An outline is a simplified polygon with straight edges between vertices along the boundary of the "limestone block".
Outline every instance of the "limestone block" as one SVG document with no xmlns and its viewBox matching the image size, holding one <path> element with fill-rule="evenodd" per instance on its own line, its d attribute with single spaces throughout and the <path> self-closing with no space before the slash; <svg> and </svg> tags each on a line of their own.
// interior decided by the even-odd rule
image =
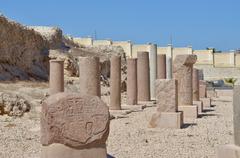
<svg viewBox="0 0 240 158">
<path fill-rule="evenodd" d="M 200 98 L 200 102 L 201 100 L 203 104 L 203 108 L 207 108 L 211 107 L 211 99 L 209 98 Z"/>
<path fill-rule="evenodd" d="M 178 106 L 178 111 L 184 112 L 183 113 L 183 118 L 184 120 L 189 119 L 196 119 L 198 116 L 198 107 L 195 105 L 191 105 L 193 106 L 186 105 L 188 106 Z"/>
<path fill-rule="evenodd" d="M 149 127 L 154 128 L 154 127 L 165 128 L 174 128 L 178 129 L 182 127 L 183 123 L 183 113 L 181 112 L 160 112 L 162 113 L 157 113 L 153 115 L 151 120 L 149 124 Z"/>
<path fill-rule="evenodd" d="M 217 157 L 218 158 L 240 158 L 240 147 L 232 144 L 228 144 L 230 145 L 223 145 L 218 148 Z"/>
<path fill-rule="evenodd" d="M 96 147 L 88 148 L 79 150 L 79 149 L 72 148 L 61 144 L 50 144 L 52 145 L 42 147 L 42 151 L 41 158 L 107 158 L 107 151 L 105 145 L 100 146 Z"/>
<path fill-rule="evenodd" d="M 45 100 L 42 106 L 41 125 L 41 141 L 42 145 L 47 146 L 54 143 L 64 144 L 66 146 L 80 149 L 83 148 L 88 148 L 94 146 L 98 146 L 101 144 L 105 144 L 109 131 L 109 113 L 108 108 L 104 102 L 100 98 L 96 96 L 92 96 L 82 95 L 75 93 L 59 93 L 49 97 L 49 98 Z"/>
<path fill-rule="evenodd" d="M 201 101 L 193 101 L 193 105 L 196 105 L 198 108 L 198 114 L 203 112 L 203 102 Z"/>
<path fill-rule="evenodd" d="M 175 112 L 179 111 L 177 109 L 178 102 L 177 101 L 177 81 L 173 79 L 157 79 L 155 82 L 156 89 L 157 111 L 160 112 Z"/>
</svg>

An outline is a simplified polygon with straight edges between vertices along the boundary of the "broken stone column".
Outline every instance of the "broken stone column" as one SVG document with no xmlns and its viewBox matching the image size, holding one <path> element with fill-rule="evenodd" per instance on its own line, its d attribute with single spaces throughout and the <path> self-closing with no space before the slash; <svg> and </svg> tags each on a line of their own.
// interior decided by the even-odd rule
<svg viewBox="0 0 240 158">
<path fill-rule="evenodd" d="M 208 108 L 211 107 L 211 99 L 206 96 L 207 82 L 203 80 L 199 80 L 199 95 L 201 102 L 202 100 L 203 106 L 204 108 Z"/>
<path fill-rule="evenodd" d="M 121 110 L 121 56 L 112 56 L 111 58 L 111 62 L 110 79 L 110 109 L 113 110 Z"/>
<path fill-rule="evenodd" d="M 166 55 L 164 54 L 161 54 L 157 55 L 157 79 L 166 79 Z"/>
<path fill-rule="evenodd" d="M 153 100 L 155 100 L 155 81 L 157 78 L 157 45 L 155 44 L 150 44 L 149 57 L 149 62 L 150 66 L 149 64 L 150 74 L 150 98 Z"/>
<path fill-rule="evenodd" d="M 220 146 L 218 150 L 218 158 L 240 158 L 240 121 L 239 123 L 240 117 L 240 105 L 239 107 L 240 101 L 240 85 L 236 85 L 234 86 L 233 97 L 233 115 L 234 133 L 234 144 L 224 145 Z"/>
<path fill-rule="evenodd" d="M 198 110 L 196 105 L 193 105 L 192 85 L 192 73 L 193 65 L 196 61 L 197 60 L 197 56 L 195 55 L 177 55 L 174 61 L 173 68 L 173 76 L 178 82 L 178 100 L 179 108 L 178 106 L 179 111 L 183 111 L 184 119 L 191 118 L 197 118 L 198 114 Z"/>
<path fill-rule="evenodd" d="M 137 59 L 135 58 L 130 58 L 128 59 L 127 60 L 127 104 L 130 105 L 136 105 L 138 104 L 137 99 L 138 88 L 137 85 Z"/>
<path fill-rule="evenodd" d="M 109 122 L 110 124 L 108 107 L 99 97 L 95 96 L 83 95 L 76 93 L 59 93 L 49 97 L 44 101 L 42 106 L 41 123 L 41 139 L 42 149 L 41 158 L 106 158 L 107 156 L 106 145 L 106 141 L 108 137 L 109 131 Z"/>
<path fill-rule="evenodd" d="M 138 52 L 137 55 L 137 76 L 138 94 L 138 101 L 150 101 L 150 83 L 149 66 L 149 53 L 147 52 Z"/>
<path fill-rule="evenodd" d="M 192 80 L 193 98 L 193 103 L 195 106 L 196 104 L 198 108 L 198 112 L 203 112 L 203 105 L 201 100 L 200 102 L 199 93 L 199 73 L 198 69 L 194 68 L 193 67 Z"/>
<path fill-rule="evenodd" d="M 97 96 L 101 97 L 100 78 L 100 72 L 99 61 L 99 57 L 79 57 L 79 69 L 80 87 L 80 93 L 83 94 Z"/>
<path fill-rule="evenodd" d="M 64 61 L 62 60 L 50 60 L 50 69 L 49 86 L 49 94 L 52 95 L 60 92 L 64 92 Z"/>
<path fill-rule="evenodd" d="M 181 127 L 183 123 L 183 114 L 182 112 L 178 112 L 178 94 L 177 90 L 178 86 L 177 85 L 177 81 L 173 79 L 157 79 L 155 83 L 156 89 L 156 90 L 157 112 L 153 114 L 149 124 L 149 127 L 153 128 L 157 127 L 164 128 L 181 128 Z"/>
</svg>

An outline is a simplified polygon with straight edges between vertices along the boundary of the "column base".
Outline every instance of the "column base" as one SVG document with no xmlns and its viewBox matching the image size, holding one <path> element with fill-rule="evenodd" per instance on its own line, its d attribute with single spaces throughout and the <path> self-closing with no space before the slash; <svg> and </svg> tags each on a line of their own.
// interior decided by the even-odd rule
<svg viewBox="0 0 240 158">
<path fill-rule="evenodd" d="M 42 149 L 41 158 L 107 158 L 107 153 L 106 146 L 104 143 L 102 146 L 90 148 L 82 149 L 77 149 L 66 146 L 62 144 L 52 144 L 48 146 L 42 146 Z"/>
<path fill-rule="evenodd" d="M 203 103 L 203 108 L 210 108 L 211 106 L 211 99 L 209 98 L 200 98 L 200 101 L 204 102 Z"/>
<path fill-rule="evenodd" d="M 217 153 L 217 158 L 240 158 L 240 147 L 233 144 L 227 144 L 229 145 L 225 145 L 219 146 Z"/>
<path fill-rule="evenodd" d="M 183 118 L 184 120 L 189 119 L 196 119 L 198 116 L 198 107 L 195 105 L 187 105 L 183 106 L 178 106 L 178 111 L 182 111 L 183 113 Z"/>
<path fill-rule="evenodd" d="M 193 105 L 197 105 L 198 109 L 198 114 L 202 113 L 203 111 L 203 102 L 201 101 L 193 101 Z"/>
<path fill-rule="evenodd" d="M 181 112 L 162 112 L 159 114 L 155 114 L 153 115 L 151 120 L 149 124 L 149 127 L 152 128 L 169 128 L 180 129 L 182 127 L 183 123 L 183 113 Z"/>
</svg>

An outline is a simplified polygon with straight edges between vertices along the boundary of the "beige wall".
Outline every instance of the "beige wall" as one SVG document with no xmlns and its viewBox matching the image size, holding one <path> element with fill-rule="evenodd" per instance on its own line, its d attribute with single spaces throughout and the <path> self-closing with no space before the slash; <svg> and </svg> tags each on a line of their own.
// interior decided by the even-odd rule
<svg viewBox="0 0 240 158">
<path fill-rule="evenodd" d="M 123 48 L 124 52 L 125 52 L 127 57 L 132 57 L 132 43 L 129 41 L 113 41 L 112 44 L 114 46 L 119 46 Z"/>
<path fill-rule="evenodd" d="M 213 65 L 213 50 L 195 50 L 194 49 L 193 54 L 197 55 L 197 60 L 196 64 L 211 65 Z"/>
<path fill-rule="evenodd" d="M 167 54 L 167 48 L 169 47 L 157 47 L 157 54 Z"/>
<path fill-rule="evenodd" d="M 235 65 L 235 54 L 233 53 L 214 53 L 214 66 L 217 67 L 234 67 Z"/>
<path fill-rule="evenodd" d="M 235 56 L 235 65 L 236 67 L 240 67 L 240 54 L 236 53 Z"/>
<path fill-rule="evenodd" d="M 112 41 L 110 40 L 93 40 L 93 46 L 107 46 L 112 45 Z"/>
<path fill-rule="evenodd" d="M 183 47 L 179 48 L 174 48 L 172 49 L 173 53 L 173 61 L 177 55 L 188 54 L 192 54 L 193 53 L 192 48 L 193 47 Z"/>
<path fill-rule="evenodd" d="M 94 43 L 93 42 L 92 38 L 73 38 L 74 43 L 78 44 L 79 45 L 90 46 Z"/>
<path fill-rule="evenodd" d="M 144 44 L 140 45 L 132 45 L 132 57 L 135 58 L 137 57 L 137 52 L 142 51 L 148 51 L 149 53 L 149 46 L 151 46 L 147 44 Z"/>
</svg>

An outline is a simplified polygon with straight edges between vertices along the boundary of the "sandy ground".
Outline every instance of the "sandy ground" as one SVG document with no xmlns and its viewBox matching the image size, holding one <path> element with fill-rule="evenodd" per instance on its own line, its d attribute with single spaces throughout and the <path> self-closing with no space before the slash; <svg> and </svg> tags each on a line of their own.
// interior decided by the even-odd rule
<svg viewBox="0 0 240 158">
<path fill-rule="evenodd" d="M 232 110 L 232 102 L 220 101 L 212 102 L 215 106 L 206 110 L 201 117 L 190 123 L 185 125 L 183 129 L 152 129 L 147 127 L 150 117 L 157 107 L 148 107 L 142 110 L 137 110 L 118 119 L 111 120 L 110 133 L 107 143 L 108 154 L 116 158 L 212 158 L 216 157 L 217 146 L 225 144 L 233 143 L 233 133 Z M 40 134 L 40 121 L 39 116 L 40 106 L 35 106 L 31 112 L 26 114 L 21 118 L 13 118 L 6 116 L 0 116 L 0 158 L 40 158 L 41 146 L 39 142 Z M 46 84 L 40 85 L 22 84 L 18 84 L 18 89 L 23 85 L 34 95 L 36 100 L 38 99 L 39 91 L 40 87 L 42 93 L 46 93 Z M 14 90 L 10 84 L 0 84 L 0 91 L 10 90 L 8 89 Z"/>
</svg>

